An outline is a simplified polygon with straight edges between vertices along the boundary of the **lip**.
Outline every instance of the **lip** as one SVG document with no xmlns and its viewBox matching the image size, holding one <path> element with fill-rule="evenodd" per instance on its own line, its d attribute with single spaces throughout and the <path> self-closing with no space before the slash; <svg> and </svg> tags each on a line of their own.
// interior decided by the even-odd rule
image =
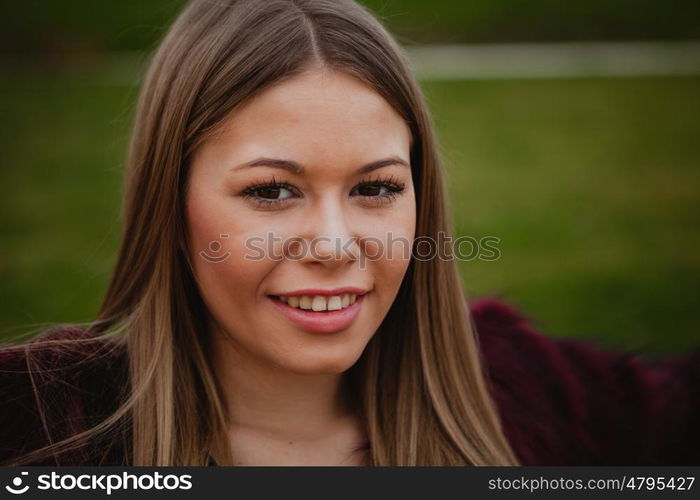
<svg viewBox="0 0 700 500">
<path fill-rule="evenodd" d="M 347 308 L 334 311 L 319 312 L 315 311 L 304 310 L 292 307 L 278 299 L 276 296 L 268 296 L 268 298 L 279 312 L 297 326 L 312 333 L 325 334 L 335 333 L 347 329 L 355 320 L 359 314 L 366 292 L 365 295 L 358 295 L 355 302 Z M 305 289 L 302 293 L 294 293 L 290 295 L 312 295 Z M 324 295 L 319 292 L 314 295 Z M 341 290 L 339 289 L 332 291 L 337 294 L 336 290 Z"/>
<path fill-rule="evenodd" d="M 271 295 L 288 297 L 293 296 L 313 296 L 317 295 L 324 296 L 330 296 L 347 294 L 355 294 L 359 296 L 364 295 L 369 291 L 358 287 L 348 286 L 332 289 L 325 289 L 315 288 L 296 290 L 291 292 L 272 294 Z"/>
</svg>

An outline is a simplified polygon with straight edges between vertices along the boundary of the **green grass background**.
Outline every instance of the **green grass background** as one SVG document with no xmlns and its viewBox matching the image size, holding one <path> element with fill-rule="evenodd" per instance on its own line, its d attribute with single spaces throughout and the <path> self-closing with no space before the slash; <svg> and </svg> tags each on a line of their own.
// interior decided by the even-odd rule
<svg viewBox="0 0 700 500">
<path fill-rule="evenodd" d="M 499 260 L 462 262 L 461 272 L 470 295 L 497 293 L 516 302 L 538 327 L 549 334 L 593 339 L 606 346 L 650 352 L 677 352 L 700 344 L 700 99 L 700 78 L 652 78 L 548 81 L 456 82 L 425 85 L 440 133 L 448 171 L 458 234 L 501 237 Z"/>
<path fill-rule="evenodd" d="M 465 286 L 471 298 L 492 293 L 514 302 L 541 330 L 550 335 L 589 338 L 607 347 L 654 353 L 676 353 L 700 345 L 700 253 L 700 78 L 655 78 L 422 82 L 438 131 L 448 177 L 457 235 L 500 237 L 500 260 L 459 263 Z M 101 76 L 15 72 L 0 80 L 0 145 L 3 156 L 0 177 L 3 194 L 0 209 L 0 340 L 59 322 L 88 321 L 94 316 L 106 286 L 117 248 L 124 159 L 137 87 L 105 83 Z"/>
<path fill-rule="evenodd" d="M 359 0 L 378 15 L 382 22 L 404 43 L 594 40 L 670 40 L 697 39 L 700 35 L 700 3 L 696 0 L 442 0 Z M 0 18 L 0 53 L 9 55 L 28 52 L 121 51 L 144 50 L 153 46 L 179 10 L 186 4 L 186 0 L 121 0 L 117 2 L 96 2 L 92 0 L 43 0 L 39 2 L 0 0 L 3 14 Z"/>
</svg>

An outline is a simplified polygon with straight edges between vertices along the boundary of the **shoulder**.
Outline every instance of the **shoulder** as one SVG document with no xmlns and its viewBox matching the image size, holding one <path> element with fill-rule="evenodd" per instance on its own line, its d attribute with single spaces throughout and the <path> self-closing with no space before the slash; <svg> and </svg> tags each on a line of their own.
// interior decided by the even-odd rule
<svg viewBox="0 0 700 500">
<path fill-rule="evenodd" d="M 469 306 L 490 391 L 499 411 L 505 432 L 521 461 L 527 464 L 557 465 L 574 459 L 569 453 L 573 454 L 586 444 L 584 436 L 576 436 L 577 421 L 581 418 L 581 413 L 578 382 L 564 360 L 555 342 L 541 334 L 532 327 L 530 320 L 513 305 L 505 301 L 491 297 L 487 297 L 471 302 Z"/>
<path fill-rule="evenodd" d="M 83 326 L 70 324 L 55 326 L 25 343 L 0 347 L 0 464 L 27 451 L 41 447 L 50 440 L 57 440 L 78 432 L 105 411 L 104 399 L 115 387 L 125 382 L 125 351 L 119 340 L 97 337 Z"/>
<path fill-rule="evenodd" d="M 592 341 L 549 338 L 534 327 L 534 321 L 508 302 L 491 296 L 468 303 L 490 389 L 500 413 L 506 434 L 524 463 L 528 465 L 643 465 L 685 463 L 698 460 L 697 452 L 692 449 L 699 440 L 693 421 L 700 417 L 700 398 L 696 397 L 694 388 L 700 381 L 700 351 L 672 359 L 651 360 L 634 353 L 627 353 L 601 348 Z"/>
<path fill-rule="evenodd" d="M 539 331 L 534 325 L 534 320 L 521 312 L 511 303 L 496 298 L 482 298 L 469 305 L 482 357 L 491 380 L 504 383 L 511 389 L 516 385 L 529 388 L 529 393 L 542 389 L 561 392 L 562 402 L 573 406 L 590 380 L 614 382 L 614 378 L 625 371 L 652 374 L 648 369 L 654 369 L 654 364 L 633 353 L 628 353 L 602 348 L 596 342 L 584 339 L 552 338 Z"/>
<path fill-rule="evenodd" d="M 54 382 L 62 378 L 74 378 L 92 375 L 94 371 L 103 371 L 107 369 L 116 369 L 125 361 L 123 341 L 118 337 L 97 335 L 82 325 L 70 324 L 61 324 L 50 328 L 26 342 L 0 346 L 0 378 L 11 385 L 3 384 L 3 389 L 12 391 L 11 382 L 32 380 L 38 382 L 34 376 L 40 374 L 51 374 L 48 380 Z"/>
<path fill-rule="evenodd" d="M 575 380 L 571 379 L 567 364 L 563 358 L 560 342 L 546 336 L 534 328 L 532 319 L 521 313 L 515 305 L 497 298 L 485 297 L 470 303 L 469 306 L 482 357 L 490 376 L 496 381 L 507 381 L 509 386 L 513 385 L 515 376 L 523 376 L 519 380 L 525 384 L 534 382 L 532 376 L 549 374 L 556 371 L 563 377 L 557 385 L 569 382 L 575 385 Z"/>
</svg>

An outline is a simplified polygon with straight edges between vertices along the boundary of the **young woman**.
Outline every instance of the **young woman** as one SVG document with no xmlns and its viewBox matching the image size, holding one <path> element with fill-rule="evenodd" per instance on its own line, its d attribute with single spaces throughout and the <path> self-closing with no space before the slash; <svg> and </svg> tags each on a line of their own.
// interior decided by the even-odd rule
<svg viewBox="0 0 700 500">
<path fill-rule="evenodd" d="M 652 367 L 571 341 L 551 342 L 533 331 L 509 305 L 488 299 L 467 307 L 453 258 L 415 258 L 415 242 L 436 242 L 450 231 L 443 176 L 426 104 L 399 45 L 365 9 L 350 0 L 205 0 L 192 2 L 178 18 L 153 58 L 138 104 L 126 180 L 123 235 L 114 273 L 97 318 L 88 325 L 64 325 L 25 345 L 7 347 L 1 352 L 0 461 L 13 464 L 256 465 L 492 465 L 686 461 L 680 439 L 698 440 L 690 424 L 700 413 L 690 388 L 700 380 L 694 357 Z M 640 434 L 659 423 L 676 424 L 661 441 L 639 445 Z"/>
</svg>

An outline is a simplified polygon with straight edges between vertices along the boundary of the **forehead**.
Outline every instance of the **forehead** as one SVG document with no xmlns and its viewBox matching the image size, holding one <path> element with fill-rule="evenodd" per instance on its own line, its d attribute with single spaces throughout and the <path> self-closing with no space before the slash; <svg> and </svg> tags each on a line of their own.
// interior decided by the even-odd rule
<svg viewBox="0 0 700 500">
<path fill-rule="evenodd" d="M 316 70 L 298 76 L 266 89 L 234 112 L 222 125 L 221 133 L 214 139 L 232 152 L 247 155 L 266 154 L 294 155 L 302 161 L 317 159 L 324 162 L 326 156 L 346 155 L 355 159 L 364 155 L 372 157 L 384 154 L 405 154 L 410 144 L 410 130 L 401 117 L 382 96 L 356 78 L 340 72 L 328 70 Z"/>
</svg>

